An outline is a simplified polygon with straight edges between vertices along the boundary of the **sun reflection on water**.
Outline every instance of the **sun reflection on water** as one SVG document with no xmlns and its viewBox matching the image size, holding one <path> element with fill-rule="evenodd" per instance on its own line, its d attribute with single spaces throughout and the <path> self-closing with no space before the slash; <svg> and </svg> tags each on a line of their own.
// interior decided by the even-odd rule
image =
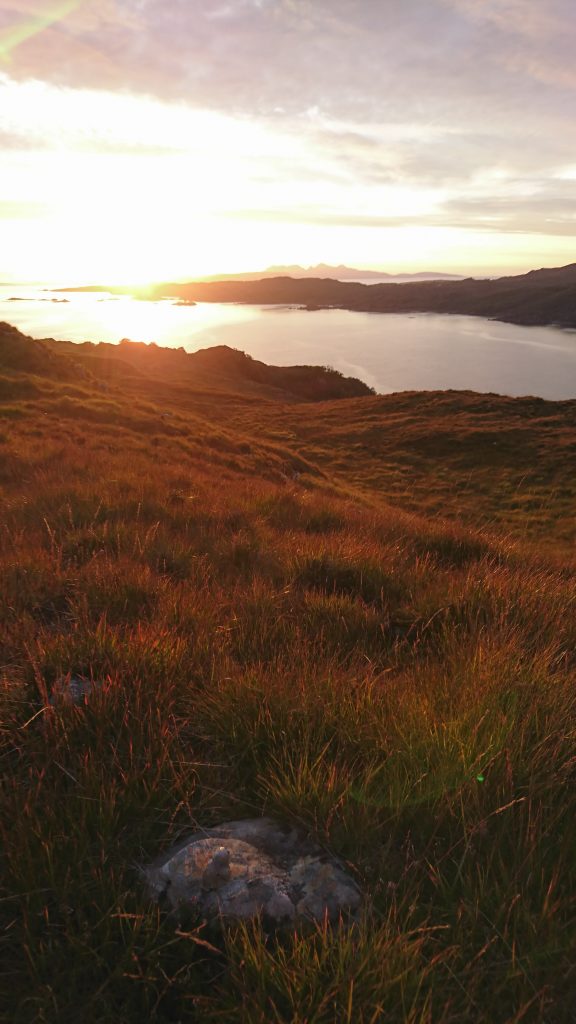
<svg viewBox="0 0 576 1024">
<path fill-rule="evenodd" d="M 12 286 L 0 289 L 0 319 L 5 319 L 35 337 L 51 337 L 78 342 L 87 341 L 117 343 L 124 338 L 136 341 L 169 346 L 182 346 L 191 351 L 210 345 L 219 344 L 219 332 L 228 325 L 243 325 L 255 320 L 260 314 L 255 307 L 201 303 L 194 305 L 178 305 L 176 299 L 168 298 L 157 301 L 138 300 L 132 297 L 101 292 L 51 293 L 36 288 Z M 15 296 L 19 301 L 8 301 Z"/>
</svg>

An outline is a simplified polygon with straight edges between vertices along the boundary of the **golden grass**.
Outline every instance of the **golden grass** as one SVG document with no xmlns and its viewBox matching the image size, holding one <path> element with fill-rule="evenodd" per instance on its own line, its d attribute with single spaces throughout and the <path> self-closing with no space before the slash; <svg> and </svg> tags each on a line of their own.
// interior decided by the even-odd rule
<svg viewBox="0 0 576 1024">
<path fill-rule="evenodd" d="M 13 1022 L 205 1021 L 288 1022 L 567 1022 L 573 1020 L 575 891 L 575 570 L 566 511 L 571 482 L 560 480 L 560 462 L 573 457 L 570 410 L 546 404 L 534 412 L 507 401 L 467 396 L 397 396 L 314 405 L 256 403 L 253 392 L 177 392 L 165 380 L 124 391 L 7 373 L 0 422 L 0 803 L 1 1018 Z M 359 929 L 272 936 L 257 925 L 213 933 L 196 920 L 179 933 L 146 901 L 137 867 L 198 824 L 263 813 L 302 823 L 327 847 L 347 860 L 367 895 L 367 913 Z M 520 471 L 550 490 L 546 513 L 524 504 L 521 529 L 515 529 L 509 490 Z M 83 674 L 100 685 L 84 706 L 48 705 L 55 682 L 66 674 Z M 503 437 L 498 456 L 482 456 L 492 431 Z M 352 448 L 370 430 L 374 451 Z M 505 440 L 504 420 L 521 432 Z M 454 494 L 466 472 L 470 490 Z M 529 435 L 532 445 L 514 456 Z"/>
</svg>

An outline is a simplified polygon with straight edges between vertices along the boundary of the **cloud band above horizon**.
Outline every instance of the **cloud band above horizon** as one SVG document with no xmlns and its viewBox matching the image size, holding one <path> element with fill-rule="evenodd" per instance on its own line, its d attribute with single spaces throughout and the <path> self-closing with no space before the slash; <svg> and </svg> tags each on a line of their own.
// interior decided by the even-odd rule
<svg viewBox="0 0 576 1024">
<path fill-rule="evenodd" d="M 143 236 L 166 249 L 164 264 L 180 275 L 247 269 L 271 263 L 354 262 L 395 271 L 429 262 L 430 269 L 511 270 L 571 261 L 576 233 L 576 128 L 574 124 L 576 19 L 570 0 L 550 0 L 543 6 L 524 0 L 233 0 L 207 5 L 196 0 L 70 0 L 62 3 L 0 2 L 0 127 L 3 234 L 12 244 L 12 266 L 3 252 L 0 273 L 22 275 L 29 240 L 43 241 L 57 224 L 67 246 L 79 249 L 87 232 L 96 233 L 85 273 L 104 272 L 110 234 L 122 236 L 123 266 L 132 262 L 136 277 L 161 274 L 157 252 L 142 255 Z M 174 230 L 175 222 L 188 237 L 187 246 Z M 67 273 L 65 251 L 58 273 Z"/>
</svg>

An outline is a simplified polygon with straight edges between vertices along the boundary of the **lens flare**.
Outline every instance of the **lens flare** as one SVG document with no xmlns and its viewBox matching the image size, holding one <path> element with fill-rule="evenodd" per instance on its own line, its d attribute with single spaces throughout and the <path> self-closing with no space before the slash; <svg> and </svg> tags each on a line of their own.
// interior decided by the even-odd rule
<svg viewBox="0 0 576 1024">
<path fill-rule="evenodd" d="M 64 18 L 80 6 L 85 0 L 65 0 L 42 14 L 34 15 L 13 26 L 0 35 L 0 60 L 5 62 L 9 61 L 12 52 L 20 45 Z"/>
</svg>

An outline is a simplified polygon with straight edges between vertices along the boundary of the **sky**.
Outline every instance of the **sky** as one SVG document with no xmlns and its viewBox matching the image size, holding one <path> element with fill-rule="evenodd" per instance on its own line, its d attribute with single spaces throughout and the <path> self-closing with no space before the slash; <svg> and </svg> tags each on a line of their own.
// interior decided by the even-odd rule
<svg viewBox="0 0 576 1024">
<path fill-rule="evenodd" d="M 259 270 L 273 264 L 344 264 L 396 273 L 429 270 L 469 274 L 504 274 L 576 262 L 576 5 L 573 0 L 0 0 L 0 281 L 133 283 Z"/>
</svg>

